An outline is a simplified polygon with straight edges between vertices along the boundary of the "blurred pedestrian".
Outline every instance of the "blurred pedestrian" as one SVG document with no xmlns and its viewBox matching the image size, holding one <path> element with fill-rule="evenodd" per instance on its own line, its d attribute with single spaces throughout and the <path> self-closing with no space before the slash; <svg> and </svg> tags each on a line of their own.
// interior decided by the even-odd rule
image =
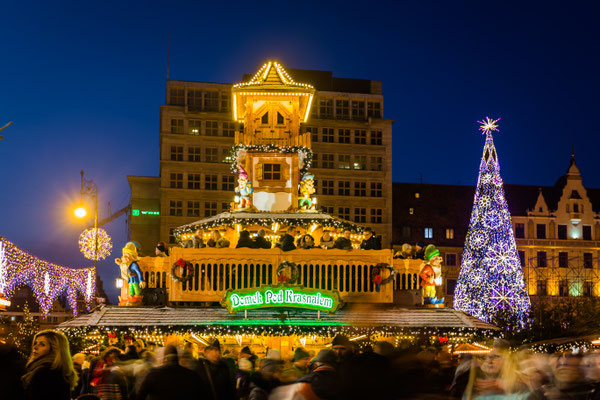
<svg viewBox="0 0 600 400">
<path fill-rule="evenodd" d="M 265 230 L 261 228 L 257 232 L 255 240 L 255 248 L 268 249 L 272 247 L 271 243 L 269 240 L 265 239 Z"/>
<path fill-rule="evenodd" d="M 303 347 L 299 347 L 295 350 L 292 364 L 284 369 L 282 373 L 282 382 L 292 382 L 308 374 L 308 364 L 310 360 L 310 355 Z"/>
<path fill-rule="evenodd" d="M 25 361 L 21 356 L 14 345 L 7 343 L 0 343 L 0 388 L 2 396 L 7 399 L 24 400 L 24 395 L 23 386 L 21 380 L 21 376 L 26 372 L 25 367 Z"/>
<path fill-rule="evenodd" d="M 209 346 L 207 346 L 204 353 L 206 359 L 200 359 L 196 367 L 196 371 L 203 381 L 205 386 L 207 386 L 213 400 L 229 400 L 235 398 L 235 393 L 229 367 L 221 359 L 221 348 L 218 340 L 214 340 Z"/>
<path fill-rule="evenodd" d="M 281 379 L 282 363 L 281 361 L 273 358 L 265 358 L 260 361 L 260 367 L 258 371 L 251 375 L 250 380 L 250 392 L 248 398 L 250 400 L 268 400 L 270 393 L 277 387 L 281 385 L 280 377 Z"/>
</svg>

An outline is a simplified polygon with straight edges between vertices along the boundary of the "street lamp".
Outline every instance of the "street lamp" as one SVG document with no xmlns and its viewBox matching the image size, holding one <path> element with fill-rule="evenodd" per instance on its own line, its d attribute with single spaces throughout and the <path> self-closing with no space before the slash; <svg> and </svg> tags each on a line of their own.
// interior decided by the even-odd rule
<svg viewBox="0 0 600 400">
<path fill-rule="evenodd" d="M 93 180 L 88 180 L 84 179 L 84 172 L 82 169 L 81 174 L 81 187 L 80 191 L 81 201 L 81 206 L 77 208 L 74 212 L 76 217 L 81 218 L 85 217 L 87 214 L 87 210 L 83 206 L 83 198 L 85 194 L 92 199 L 94 203 L 94 269 L 96 274 L 97 274 L 98 244 L 98 193 L 97 186 Z"/>
</svg>

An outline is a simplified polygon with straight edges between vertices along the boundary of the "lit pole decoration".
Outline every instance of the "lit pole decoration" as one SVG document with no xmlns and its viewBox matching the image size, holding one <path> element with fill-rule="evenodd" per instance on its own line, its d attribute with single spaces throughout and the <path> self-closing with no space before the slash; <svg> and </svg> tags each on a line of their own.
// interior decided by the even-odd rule
<svg viewBox="0 0 600 400">
<path fill-rule="evenodd" d="M 79 238 L 79 245 L 81 253 L 88 259 L 93 260 L 100 259 L 100 260 L 104 259 L 110 255 L 112 248 L 112 240 L 103 228 L 88 228 L 82 232 Z"/>
<path fill-rule="evenodd" d="M 26 285 L 30 287 L 44 315 L 48 314 L 53 304 L 60 295 L 66 294 L 67 301 L 73 313 L 77 315 L 77 292 L 83 296 L 89 310 L 95 291 L 95 280 L 91 281 L 95 274 L 95 268 L 73 269 L 67 268 L 50 263 L 25 252 L 1 236 L 0 237 L 0 281 L 3 286 L 3 292 L 9 300 L 19 286 Z"/>
<path fill-rule="evenodd" d="M 85 194 L 92 199 L 94 204 L 94 220 L 92 252 L 86 252 L 83 248 L 81 243 L 82 239 L 86 234 L 87 230 L 82 233 L 80 237 L 80 247 L 86 258 L 94 260 L 94 272 L 97 268 L 98 252 L 98 194 L 97 186 L 93 180 L 86 180 L 84 177 L 84 171 L 80 171 L 81 177 L 81 187 L 80 191 L 81 201 L 80 207 L 75 210 L 75 214 L 78 218 L 82 218 L 86 216 L 87 212 L 83 205 L 83 198 Z M 104 259 L 108 254 L 103 257 Z M 110 245 L 112 248 L 112 243 Z M 110 248 L 109 253 L 110 255 Z"/>
<path fill-rule="evenodd" d="M 525 283 L 512 227 L 511 218 L 505 197 L 498 159 L 492 136 L 492 131 L 498 131 L 497 121 L 486 117 L 485 121 L 477 121 L 482 124 L 480 129 L 486 136 L 470 222 L 465 242 L 461 266 L 454 299 L 454 307 L 487 322 L 502 322 L 509 328 L 518 330 L 527 326 L 531 307 L 530 300 L 526 290 Z"/>
</svg>

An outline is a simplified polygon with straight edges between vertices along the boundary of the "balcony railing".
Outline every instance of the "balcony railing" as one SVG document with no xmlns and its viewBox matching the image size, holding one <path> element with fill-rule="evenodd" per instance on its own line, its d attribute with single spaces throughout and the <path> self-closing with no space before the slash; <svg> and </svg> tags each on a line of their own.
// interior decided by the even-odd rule
<svg viewBox="0 0 600 400">
<path fill-rule="evenodd" d="M 142 257 L 139 262 L 149 288 L 162 287 L 166 288 L 168 301 L 172 304 L 185 303 L 204 303 L 220 301 L 229 289 L 241 289 L 278 284 L 277 268 L 284 261 L 294 262 L 299 267 L 299 280 L 297 284 L 309 288 L 338 291 L 342 300 L 346 302 L 389 303 L 393 302 L 393 290 L 418 289 L 418 274 L 421 260 L 393 260 L 391 250 L 350 251 L 314 249 L 283 252 L 279 249 L 217 249 L 213 248 L 193 249 L 173 248 L 170 257 Z M 381 285 L 378 292 L 371 280 L 371 267 L 381 263 L 393 265 L 397 272 L 393 284 Z M 193 264 L 192 278 L 185 282 L 177 282 L 171 274 L 171 267 L 180 257 Z M 383 279 L 388 278 L 388 272 L 383 272 Z"/>
</svg>

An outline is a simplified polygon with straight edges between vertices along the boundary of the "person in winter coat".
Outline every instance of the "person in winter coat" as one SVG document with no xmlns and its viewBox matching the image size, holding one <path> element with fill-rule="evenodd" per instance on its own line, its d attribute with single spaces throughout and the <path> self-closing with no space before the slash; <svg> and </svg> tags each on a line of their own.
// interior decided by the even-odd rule
<svg viewBox="0 0 600 400">
<path fill-rule="evenodd" d="M 250 393 L 248 397 L 249 400 L 268 400 L 270 393 L 276 388 L 281 385 L 280 376 L 281 378 L 282 364 L 281 360 L 278 360 L 270 358 L 265 358 L 260 361 L 260 369 L 250 377 Z"/>
<path fill-rule="evenodd" d="M 343 236 L 338 237 L 335 242 L 334 244 L 334 248 L 337 249 L 347 250 L 351 250 L 353 249 L 351 240 L 351 231 L 347 229 L 346 228 L 343 232 Z"/>
<path fill-rule="evenodd" d="M 311 249 L 315 247 L 314 238 L 309 234 L 305 234 L 298 240 L 298 244 L 297 247 L 301 249 Z"/>
<path fill-rule="evenodd" d="M 365 250 L 381 250 L 381 245 L 378 239 L 376 238 L 372 229 L 367 227 L 366 229 L 365 227 L 364 233 L 365 239 L 361 242 L 360 249 Z"/>
<path fill-rule="evenodd" d="M 207 245 L 208 247 L 219 248 L 227 248 L 230 246 L 230 242 L 225 238 L 222 236 L 221 232 L 217 230 L 213 230 L 211 234 L 211 238 L 207 241 Z"/>
<path fill-rule="evenodd" d="M 250 233 L 246 230 L 242 230 L 240 233 L 236 248 L 255 248 L 255 244 L 253 240 L 250 237 Z"/>
<path fill-rule="evenodd" d="M 21 383 L 21 377 L 25 372 L 25 361 L 21 356 L 14 345 L 7 343 L 0 343 L 0 386 L 2 395 L 7 399 L 23 400 L 24 396 L 23 387 Z"/>
<path fill-rule="evenodd" d="M 257 235 L 255 239 L 255 247 L 258 248 L 270 249 L 271 247 L 271 242 L 265 239 L 265 232 L 262 228 L 257 231 Z"/>
<path fill-rule="evenodd" d="M 329 231 L 324 231 L 322 236 L 320 240 L 319 246 L 323 249 L 330 249 L 334 248 L 334 241 Z"/>
<path fill-rule="evenodd" d="M 27 372 L 23 375 L 22 380 L 24 387 L 26 400 L 71 400 L 71 391 L 75 388 L 77 381 L 77 376 L 72 363 L 68 339 L 60 332 L 52 330 L 45 330 L 37 333 L 34 337 L 31 356 L 26 366 Z"/>
<path fill-rule="evenodd" d="M 336 369 L 336 355 L 331 349 L 322 349 L 309 365 L 309 374 L 299 379 L 296 384 L 290 385 L 288 390 L 294 394 L 289 398 L 301 398 L 307 400 L 335 400 L 342 399 L 341 392 L 341 381 L 338 373 Z"/>
<path fill-rule="evenodd" d="M 295 241 L 295 237 L 297 234 L 296 227 L 291 225 L 288 229 L 287 233 L 281 237 L 280 241 L 277 243 L 277 247 L 280 247 L 282 251 L 290 251 L 296 249 L 296 247 L 294 243 Z"/>
<path fill-rule="evenodd" d="M 233 380 L 228 366 L 221 358 L 221 349 L 219 341 L 217 339 L 205 349 L 205 359 L 200 359 L 195 369 L 201 379 L 208 388 L 210 395 L 206 399 L 221 400 L 231 400 L 235 399 L 235 392 L 233 384 Z"/>
<path fill-rule="evenodd" d="M 303 347 L 297 347 L 294 353 L 293 363 L 290 366 L 285 368 L 282 373 L 282 381 L 287 382 L 292 382 L 307 375 L 308 373 L 308 368 L 307 368 L 310 358 L 309 354 Z"/>
<path fill-rule="evenodd" d="M 199 378 L 195 372 L 179 365 L 177 351 L 176 347 L 170 345 L 165 348 L 164 352 L 163 365 L 159 367 L 150 369 L 144 378 L 137 392 L 135 400 L 176 400 L 201 399 L 208 399 L 208 389 Z"/>
</svg>

